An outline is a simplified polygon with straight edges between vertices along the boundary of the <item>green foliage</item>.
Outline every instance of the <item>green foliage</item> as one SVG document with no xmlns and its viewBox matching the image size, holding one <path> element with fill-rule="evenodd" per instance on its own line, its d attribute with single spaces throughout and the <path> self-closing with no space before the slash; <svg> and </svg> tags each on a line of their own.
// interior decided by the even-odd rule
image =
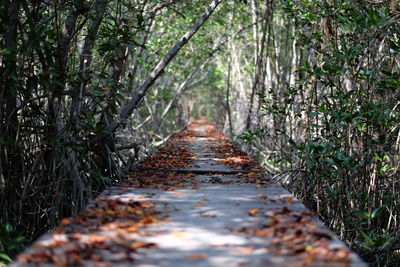
<svg viewBox="0 0 400 267">
<path fill-rule="evenodd" d="M 392 233 L 380 234 L 375 233 L 377 232 L 372 231 L 368 232 L 368 234 L 361 230 L 357 230 L 362 238 L 362 240 L 358 241 L 357 244 L 363 248 L 372 252 L 375 253 L 388 250 L 388 249 L 392 243 L 395 237 Z"/>
<path fill-rule="evenodd" d="M 17 255 L 17 254 L 22 252 L 24 245 L 25 238 L 22 236 L 20 234 L 12 225 L 8 224 L 2 225 L 4 224 L 0 224 L 0 265 L 3 265 L 12 261 L 10 260 Z"/>
<path fill-rule="evenodd" d="M 265 158 L 265 166 L 279 177 L 311 207 L 318 211 L 331 227 L 358 250 L 365 253 L 365 258 L 379 265 L 392 256 L 389 247 L 399 226 L 392 221 L 399 213 L 398 171 L 400 166 L 398 156 L 399 111 L 398 107 L 399 91 L 399 28 L 395 22 L 397 13 L 392 11 L 386 3 L 376 3 L 357 1 L 277 1 L 274 9 L 278 17 L 273 27 L 276 40 L 280 41 L 277 53 L 265 55 L 272 64 L 266 68 L 276 68 L 279 74 L 274 82 L 273 69 L 267 78 L 268 87 L 258 91 L 259 109 L 258 126 L 248 129 L 238 137 L 260 151 Z M 292 37 L 287 30 L 286 36 L 279 31 L 282 24 L 294 31 Z M 298 58 L 299 62 L 294 64 L 283 56 L 289 51 L 289 58 Z M 386 253 L 385 260 L 375 259 L 373 254 Z M 296 69 L 289 79 L 287 74 L 283 77 L 285 69 Z M 279 160 L 291 162 L 289 164 L 275 165 Z M 285 47 L 282 40 L 291 44 Z"/>
</svg>

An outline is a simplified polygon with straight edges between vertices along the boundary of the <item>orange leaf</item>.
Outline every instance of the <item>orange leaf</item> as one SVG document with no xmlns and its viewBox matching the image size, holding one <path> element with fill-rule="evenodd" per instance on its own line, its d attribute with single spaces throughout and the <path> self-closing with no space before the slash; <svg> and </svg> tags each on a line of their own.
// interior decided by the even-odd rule
<svg viewBox="0 0 400 267">
<path fill-rule="evenodd" d="M 98 235 L 94 234 L 91 234 L 90 237 L 91 242 L 95 243 L 98 242 L 103 242 L 107 239 L 103 236 Z"/>
<path fill-rule="evenodd" d="M 246 175 L 249 177 L 253 177 L 257 175 L 255 172 L 250 172 Z"/>
<path fill-rule="evenodd" d="M 185 186 L 185 182 L 180 182 L 180 183 L 176 185 L 176 186 L 181 188 Z"/>
<path fill-rule="evenodd" d="M 136 226 L 130 226 L 130 227 L 125 229 L 125 231 L 130 233 L 135 232 L 139 231 L 138 230 L 138 227 Z"/>
<path fill-rule="evenodd" d="M 195 205 L 193 206 L 199 207 L 203 207 L 208 205 L 198 202 L 197 202 L 193 204 Z"/>
<path fill-rule="evenodd" d="M 258 215 L 259 211 L 259 208 L 255 208 L 247 210 L 247 212 L 250 216 L 254 216 Z"/>
<path fill-rule="evenodd" d="M 153 217 L 149 216 L 140 220 L 140 223 L 144 224 L 148 224 L 153 223 L 158 221 Z"/>
<path fill-rule="evenodd" d="M 75 261 L 79 262 L 80 261 L 80 257 L 79 256 L 76 252 L 72 252 L 69 254 L 69 258 L 70 257 Z"/>
<path fill-rule="evenodd" d="M 200 189 L 200 186 L 196 185 L 192 186 L 190 186 L 189 189 Z"/>
<path fill-rule="evenodd" d="M 153 247 L 157 246 L 153 243 L 145 242 L 136 241 L 138 242 L 133 242 L 130 247 L 134 249 L 141 248 L 146 248 Z"/>
<path fill-rule="evenodd" d="M 207 254 L 201 253 L 196 254 L 188 255 L 187 257 L 191 259 L 201 260 L 206 258 L 208 257 Z"/>
<path fill-rule="evenodd" d="M 61 221 L 62 224 L 70 224 L 71 222 L 72 221 L 68 218 L 63 218 Z"/>
<path fill-rule="evenodd" d="M 239 253 L 244 254 L 248 254 L 252 252 L 253 250 L 253 246 L 247 246 L 249 247 L 238 248 Z"/>
<path fill-rule="evenodd" d="M 260 194 L 256 197 L 260 199 L 266 199 L 267 197 L 267 195 L 265 194 Z"/>
<path fill-rule="evenodd" d="M 166 188 L 165 191 L 173 191 L 177 189 L 173 187 L 168 187 L 170 188 Z"/>
<path fill-rule="evenodd" d="M 270 231 L 262 230 L 258 229 L 254 229 L 253 232 L 255 235 L 260 236 L 264 236 L 268 235 Z"/>
</svg>

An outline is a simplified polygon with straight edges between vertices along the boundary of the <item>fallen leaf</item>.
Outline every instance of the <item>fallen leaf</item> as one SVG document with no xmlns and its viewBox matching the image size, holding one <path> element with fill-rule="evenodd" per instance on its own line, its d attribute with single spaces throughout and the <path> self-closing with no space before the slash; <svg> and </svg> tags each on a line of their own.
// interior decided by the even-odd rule
<svg viewBox="0 0 400 267">
<path fill-rule="evenodd" d="M 69 252 L 69 257 L 71 257 L 74 261 L 79 262 L 80 260 L 80 259 L 79 255 L 75 252 L 71 252 L 70 254 Z"/>
<path fill-rule="evenodd" d="M 257 184 L 256 187 L 257 189 L 264 188 L 266 187 L 263 185 Z"/>
<path fill-rule="evenodd" d="M 282 212 L 280 213 L 287 214 L 285 213 L 290 213 L 290 211 L 288 207 L 284 206 L 282 209 Z"/>
<path fill-rule="evenodd" d="M 213 214 L 207 212 L 203 212 L 199 214 L 204 217 L 217 217 L 215 216 L 217 215 Z"/>
<path fill-rule="evenodd" d="M 269 231 L 267 230 L 254 229 L 253 232 L 256 236 L 264 236 L 268 235 L 271 231 L 270 229 Z"/>
<path fill-rule="evenodd" d="M 61 221 L 62 224 L 70 224 L 71 222 L 72 221 L 68 218 L 63 218 Z"/>
<path fill-rule="evenodd" d="M 157 219 L 153 218 L 155 217 L 149 216 L 148 217 L 141 219 L 140 222 L 142 224 L 148 224 L 152 223 L 157 222 Z"/>
<path fill-rule="evenodd" d="M 325 238 L 331 240 L 332 238 L 332 237 L 329 233 L 320 231 L 312 231 L 311 234 L 312 234 L 318 238 L 320 239 L 321 238 Z"/>
<path fill-rule="evenodd" d="M 237 248 L 238 252 L 242 254 L 249 254 L 253 251 L 254 247 L 253 246 L 249 246 L 247 247 L 243 247 Z"/>
<path fill-rule="evenodd" d="M 135 232 L 136 232 L 140 229 L 136 226 L 131 226 L 127 228 L 126 227 L 125 231 L 130 233 Z"/>
<path fill-rule="evenodd" d="M 189 235 L 185 232 L 174 232 L 170 234 L 173 236 L 178 237 L 185 237 Z"/>
<path fill-rule="evenodd" d="M 153 248 L 157 246 L 153 243 L 146 242 L 136 241 L 138 242 L 133 242 L 130 247 L 134 249 L 141 248 L 151 248 L 149 247 Z"/>
<path fill-rule="evenodd" d="M 202 207 L 207 206 L 206 204 L 198 202 L 194 203 L 194 206 L 198 207 Z"/>
<path fill-rule="evenodd" d="M 247 210 L 247 213 L 251 216 L 257 216 L 259 212 L 259 208 L 255 208 Z"/>
<path fill-rule="evenodd" d="M 180 182 L 180 183 L 176 185 L 176 186 L 181 188 L 185 186 L 185 182 Z"/>
<path fill-rule="evenodd" d="M 171 187 L 169 187 L 164 190 L 166 191 L 173 191 L 177 189 L 178 188 Z"/>
<path fill-rule="evenodd" d="M 187 257 L 191 259 L 200 260 L 204 259 L 208 257 L 207 254 L 202 253 L 198 253 L 196 254 L 188 255 Z"/>
<path fill-rule="evenodd" d="M 107 239 L 106 237 L 94 234 L 91 234 L 90 236 L 90 240 L 92 243 L 103 242 Z"/>
<path fill-rule="evenodd" d="M 207 198 L 203 198 L 203 201 L 209 201 L 209 199 Z"/>
<path fill-rule="evenodd" d="M 294 197 L 290 197 L 285 201 L 290 204 L 294 201 L 293 198 Z"/>
<path fill-rule="evenodd" d="M 267 195 L 265 194 L 260 194 L 256 197 L 260 199 L 266 199 L 267 197 Z"/>
<path fill-rule="evenodd" d="M 200 189 L 201 187 L 197 185 L 193 185 L 195 186 L 190 186 L 189 189 Z"/>
</svg>

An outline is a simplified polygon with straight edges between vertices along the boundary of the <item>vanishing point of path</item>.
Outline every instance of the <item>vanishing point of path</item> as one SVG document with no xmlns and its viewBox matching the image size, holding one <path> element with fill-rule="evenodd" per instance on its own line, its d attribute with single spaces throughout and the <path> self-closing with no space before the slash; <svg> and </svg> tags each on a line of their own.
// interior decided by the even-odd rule
<svg viewBox="0 0 400 267">
<path fill-rule="evenodd" d="M 212 125 L 205 121 L 193 121 L 185 130 L 174 135 L 160 150 L 143 161 L 125 184 L 107 189 L 91 203 L 86 210 L 73 217 L 64 219 L 58 228 L 44 236 L 16 260 L 11 266 L 199 266 L 367 266 L 317 219 L 316 214 L 312 213 L 291 194 L 278 184 L 271 181 L 256 162 L 238 149 Z"/>
</svg>

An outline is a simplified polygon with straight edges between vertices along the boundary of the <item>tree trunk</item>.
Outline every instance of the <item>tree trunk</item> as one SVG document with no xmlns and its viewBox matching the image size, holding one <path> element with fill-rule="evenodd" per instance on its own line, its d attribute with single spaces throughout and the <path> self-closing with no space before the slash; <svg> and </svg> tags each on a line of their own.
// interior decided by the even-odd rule
<svg viewBox="0 0 400 267">
<path fill-rule="evenodd" d="M 231 59 L 231 55 L 229 56 L 228 71 L 227 83 L 226 96 L 226 106 L 228 117 L 229 129 L 230 137 L 233 138 L 233 132 L 232 117 L 230 103 L 230 96 L 231 78 Z"/>
<path fill-rule="evenodd" d="M 11 0 L 5 2 L 5 7 L 7 11 L 7 16 L 8 20 L 5 28 L 7 29 L 4 35 L 4 47 L 9 53 L 5 54 L 1 61 L 2 82 L 0 94 L 0 173 L 0 190 L 1 200 L 0 207 L 15 207 L 17 201 L 15 192 L 18 192 L 18 175 L 20 175 L 21 165 L 17 164 L 22 160 L 18 157 L 17 140 L 17 130 L 19 126 L 17 115 L 17 92 L 18 84 L 17 61 L 17 30 L 19 11 L 19 2 Z M 10 209 L 4 213 L 14 212 L 14 209 Z M 6 214 L 2 218 L 12 217 Z"/>
<path fill-rule="evenodd" d="M 264 80 L 264 72 L 263 70 L 265 69 L 264 62 L 264 56 L 266 37 L 267 32 L 270 27 L 268 22 L 270 21 L 269 16 L 270 12 L 269 11 L 268 0 L 267 2 L 263 19 L 263 25 L 261 42 L 261 46 L 259 50 L 259 54 L 257 56 L 255 74 L 251 93 L 250 98 L 250 104 L 247 115 L 246 124 L 246 130 L 250 129 L 252 118 L 255 94 L 257 91 L 258 87 Z M 267 46 L 268 48 L 268 43 Z"/>
<path fill-rule="evenodd" d="M 72 98 L 71 113 L 71 119 L 81 112 L 83 98 L 85 94 L 87 85 L 90 80 L 91 73 L 90 70 L 93 56 L 92 52 L 100 25 L 103 19 L 105 10 L 106 10 L 108 4 L 108 0 L 96 0 L 94 7 L 95 12 L 94 17 L 88 28 L 84 43 L 83 49 L 80 56 L 80 63 L 79 70 L 81 75 L 80 80 L 77 86 L 74 90 Z"/>
<path fill-rule="evenodd" d="M 114 131 L 118 128 L 120 124 L 125 125 L 128 119 L 151 87 L 160 75 L 161 75 L 165 68 L 176 55 L 180 50 L 199 29 L 207 20 L 216 8 L 221 2 L 221 0 L 213 0 L 209 6 L 204 14 L 197 20 L 195 24 L 187 33 L 183 35 L 180 39 L 171 49 L 167 54 L 157 65 L 154 69 L 146 79 L 139 87 L 136 91 L 132 92 L 130 99 L 125 102 L 120 111 L 118 121 L 115 120 L 108 130 Z"/>
<path fill-rule="evenodd" d="M 71 41 L 75 32 L 76 25 L 79 13 L 74 7 L 70 10 L 65 22 L 63 29 L 60 29 L 60 23 L 61 13 L 58 9 L 57 2 L 55 6 L 56 27 L 58 32 L 58 44 L 56 52 L 55 67 L 53 78 L 50 88 L 49 101 L 49 127 L 48 138 L 53 139 L 63 134 L 62 132 L 65 124 L 62 115 L 62 109 L 61 111 L 63 94 L 65 89 L 67 65 L 69 56 L 69 52 Z"/>
</svg>

